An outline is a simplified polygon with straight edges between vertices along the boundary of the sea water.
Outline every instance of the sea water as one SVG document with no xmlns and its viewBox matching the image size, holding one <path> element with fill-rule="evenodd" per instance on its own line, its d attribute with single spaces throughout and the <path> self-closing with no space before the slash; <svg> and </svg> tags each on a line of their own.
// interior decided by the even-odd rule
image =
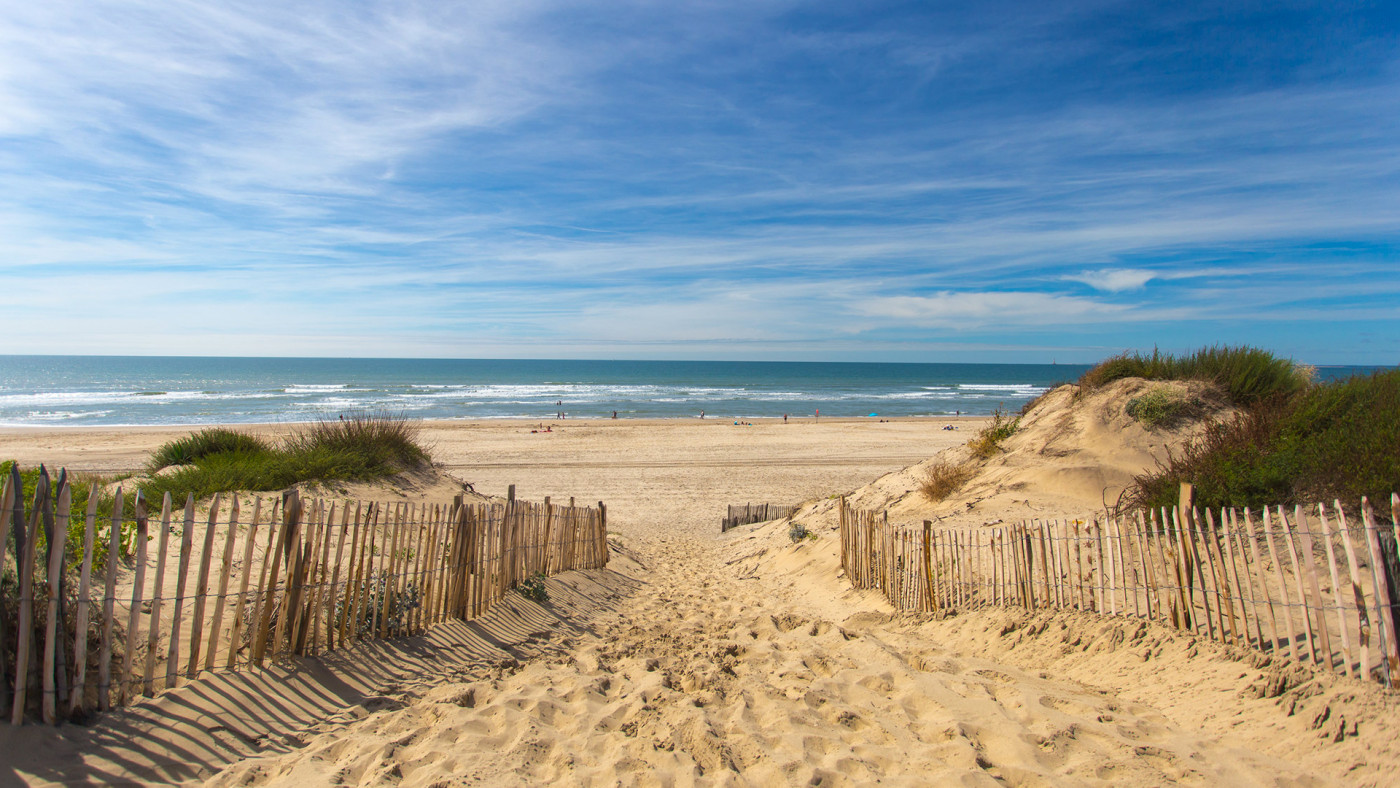
<svg viewBox="0 0 1400 788">
<path fill-rule="evenodd" d="M 27 356 L 0 356 L 0 425 L 135 425 L 305 422 L 370 411 L 384 411 L 422 419 L 552 419 L 559 418 L 672 418 L 734 418 L 831 416 L 870 418 L 992 413 L 998 407 L 1014 411 L 1055 384 L 1077 379 L 1088 367 L 1076 365 L 657 361 L 352 359 Z"/>
</svg>

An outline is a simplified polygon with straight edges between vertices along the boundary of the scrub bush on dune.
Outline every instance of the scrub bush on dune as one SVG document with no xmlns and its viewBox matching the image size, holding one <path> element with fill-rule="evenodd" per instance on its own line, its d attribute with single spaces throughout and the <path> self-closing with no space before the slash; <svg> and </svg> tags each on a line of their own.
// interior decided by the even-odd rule
<svg viewBox="0 0 1400 788">
<path fill-rule="evenodd" d="M 356 414 L 317 422 L 299 429 L 276 446 L 230 430 L 206 430 L 160 447 L 149 464 L 152 471 L 178 464 L 174 471 L 153 476 L 141 485 L 147 497 L 156 500 L 168 492 L 178 500 L 191 493 L 200 498 L 217 493 L 237 490 L 262 491 L 282 489 L 301 482 L 370 481 L 421 468 L 431 463 L 430 451 L 419 442 L 420 426 L 400 416 L 381 412 Z"/>
</svg>

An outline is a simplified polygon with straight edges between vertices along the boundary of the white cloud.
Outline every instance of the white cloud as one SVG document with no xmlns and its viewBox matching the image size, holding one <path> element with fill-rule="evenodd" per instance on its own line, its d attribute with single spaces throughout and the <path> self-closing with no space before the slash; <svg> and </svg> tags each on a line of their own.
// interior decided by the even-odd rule
<svg viewBox="0 0 1400 788">
<path fill-rule="evenodd" d="M 1141 308 L 1082 297 L 1039 292 L 941 292 L 925 296 L 876 296 L 863 299 L 855 307 L 860 314 L 889 323 L 961 330 L 1010 328 L 1127 321 L 1157 320 L 1180 315 L 1180 312 Z"/>
<path fill-rule="evenodd" d="M 1158 276 L 1155 272 L 1143 269 L 1102 269 L 1098 270 L 1087 270 L 1075 275 L 1066 275 L 1063 280 L 1081 282 L 1097 290 L 1116 293 L 1131 290 L 1141 289 L 1150 281 Z"/>
</svg>

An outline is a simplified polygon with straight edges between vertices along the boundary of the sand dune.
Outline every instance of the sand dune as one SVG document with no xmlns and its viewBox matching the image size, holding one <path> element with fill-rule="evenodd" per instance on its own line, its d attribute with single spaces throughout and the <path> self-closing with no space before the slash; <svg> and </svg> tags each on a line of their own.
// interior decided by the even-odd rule
<svg viewBox="0 0 1400 788">
<path fill-rule="evenodd" d="M 577 424 L 561 435 L 530 435 L 522 424 L 449 427 L 439 435 L 438 456 L 480 492 L 498 493 L 514 482 L 532 497 L 573 495 L 608 501 L 616 558 L 607 570 L 556 577 L 545 606 L 517 598 L 479 622 L 442 627 L 428 636 L 310 661 L 289 673 L 227 677 L 193 685 L 85 728 L 0 730 L 0 749 L 16 756 L 0 781 L 206 781 L 215 785 L 843 785 L 870 784 L 1156 785 L 1171 782 L 1217 785 L 1383 784 L 1396 763 L 1393 700 L 1384 691 L 1341 678 L 1281 673 L 1236 653 L 1137 623 L 991 612 L 931 621 L 894 617 L 880 599 L 851 591 L 836 574 L 834 538 L 817 513 L 834 493 L 851 490 L 970 436 L 926 422 L 853 422 L 813 424 Z M 725 503 L 802 501 L 819 538 L 793 546 L 782 522 L 717 533 Z M 1350 721 L 1335 742 L 1339 716 Z"/>
</svg>

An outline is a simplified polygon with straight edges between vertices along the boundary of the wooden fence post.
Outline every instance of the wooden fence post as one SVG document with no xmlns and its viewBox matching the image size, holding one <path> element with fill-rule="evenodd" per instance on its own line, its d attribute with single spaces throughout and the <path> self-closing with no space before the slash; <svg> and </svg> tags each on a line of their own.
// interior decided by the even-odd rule
<svg viewBox="0 0 1400 788">
<path fill-rule="evenodd" d="M 0 567 L 4 566 L 11 525 L 14 519 L 13 506 L 16 498 L 19 494 L 20 487 L 13 482 L 12 478 L 6 478 L 3 483 L 3 492 L 0 496 Z M 8 670 L 4 644 L 8 642 L 5 624 L 6 616 L 0 614 L 0 712 L 7 711 L 10 703 L 9 685 L 7 680 Z M 23 558 L 17 550 L 17 566 Z M 18 541 L 22 544 L 22 539 Z"/>
<path fill-rule="evenodd" d="M 1382 634 L 1379 640 L 1382 647 L 1383 661 L 1387 667 L 1386 686 L 1394 686 L 1396 679 L 1400 677 L 1400 636 L 1393 624 L 1392 605 L 1394 601 L 1391 597 L 1387 577 L 1387 571 L 1378 537 L 1378 530 L 1368 501 L 1363 496 L 1362 507 L 1363 521 L 1372 558 L 1372 565 L 1376 573 L 1377 619 L 1382 630 Z"/>
<path fill-rule="evenodd" d="M 1365 680 L 1372 680 L 1369 648 L 1371 635 L 1371 627 L 1363 590 L 1359 575 L 1352 534 L 1340 501 L 1334 501 L 1339 521 L 1339 530 L 1347 560 L 1352 591 L 1358 617 L 1358 646 L 1360 654 L 1360 677 Z"/>
<path fill-rule="evenodd" d="M 1313 540 L 1304 508 L 1300 505 L 1295 507 L 1295 521 L 1301 537 L 1303 555 L 1308 559 L 1304 563 L 1307 575 L 1308 587 L 1314 600 L 1316 600 L 1317 632 L 1322 649 L 1323 663 L 1330 672 L 1333 668 L 1333 657 L 1328 630 L 1325 619 L 1325 601 L 1321 593 L 1316 573 L 1316 557 Z M 1305 605 L 1305 611 L 1311 621 L 1314 609 L 1312 605 Z"/>
<path fill-rule="evenodd" d="M 94 485 L 89 491 L 84 533 L 83 552 L 76 612 L 74 655 L 74 678 L 71 686 L 68 712 L 71 716 L 81 710 L 85 693 L 89 619 L 91 606 L 89 596 L 98 500 L 100 495 Z M 115 562 L 117 557 L 109 554 L 108 562 Z"/>
<path fill-rule="evenodd" d="M 46 469 L 41 465 L 27 529 L 27 534 L 18 567 L 20 588 L 14 693 L 12 712 L 12 724 L 21 725 L 27 706 L 33 633 L 34 572 L 38 540 L 37 536 L 40 519 L 40 508 L 45 504 L 49 491 L 49 481 Z M 22 487 L 16 483 L 16 499 Z M 17 467 L 12 479 L 19 480 Z"/>
<path fill-rule="evenodd" d="M 47 618 L 45 624 L 46 634 L 44 648 L 42 682 L 42 719 L 49 724 L 56 724 L 60 690 L 57 682 L 58 674 L 63 668 L 58 658 L 59 640 L 66 635 L 60 624 L 61 583 L 71 501 L 71 485 L 67 482 L 66 475 L 60 470 L 56 505 L 57 523 L 54 519 L 55 511 L 49 500 L 45 500 L 44 515 L 47 524 L 48 554 L 47 578 L 48 583 Z"/>
<path fill-rule="evenodd" d="M 245 538 L 241 577 L 230 631 L 229 646 L 225 667 L 231 670 L 236 666 L 237 653 L 240 649 L 240 643 L 243 630 L 247 596 L 251 577 L 252 559 L 262 502 L 262 498 L 255 498 L 253 512 Z"/>
<path fill-rule="evenodd" d="M 173 610 L 171 629 L 166 667 L 165 690 L 174 689 L 177 685 L 179 672 L 178 667 L 181 636 L 180 632 L 183 613 L 183 606 L 193 543 L 194 509 L 193 493 L 188 493 L 184 514 L 177 579 L 177 587 Z"/>
<path fill-rule="evenodd" d="M 145 666 L 143 674 L 143 692 L 147 697 L 154 694 L 154 671 L 161 628 L 160 621 L 160 613 L 165 596 L 164 587 L 165 570 L 167 566 L 168 548 L 173 502 L 171 496 L 168 492 L 163 496 L 161 521 L 156 572 L 154 582 Z"/>
<path fill-rule="evenodd" d="M 223 617 L 227 604 L 227 596 L 240 513 L 239 499 L 236 494 L 231 496 L 228 524 L 221 557 L 218 590 L 216 596 L 204 670 L 211 671 L 215 668 L 217 648 L 221 637 L 223 625 Z M 232 649 L 232 640 L 230 639 L 230 649 Z"/>
<path fill-rule="evenodd" d="M 1336 615 L 1339 627 L 1339 633 L 1344 661 L 1341 672 L 1343 676 L 1352 675 L 1353 654 L 1344 611 L 1343 594 L 1332 539 L 1331 527 L 1327 518 L 1324 505 L 1319 502 L 1318 507 L 1319 520 L 1322 531 L 1322 537 L 1328 562 Z"/>
<path fill-rule="evenodd" d="M 205 609 L 207 602 L 213 545 L 221 497 L 216 493 L 210 505 L 208 519 L 200 559 L 192 619 L 192 629 L 190 639 L 190 656 L 185 676 L 191 680 L 196 676 L 199 669 L 199 658 L 201 651 Z"/>
</svg>

